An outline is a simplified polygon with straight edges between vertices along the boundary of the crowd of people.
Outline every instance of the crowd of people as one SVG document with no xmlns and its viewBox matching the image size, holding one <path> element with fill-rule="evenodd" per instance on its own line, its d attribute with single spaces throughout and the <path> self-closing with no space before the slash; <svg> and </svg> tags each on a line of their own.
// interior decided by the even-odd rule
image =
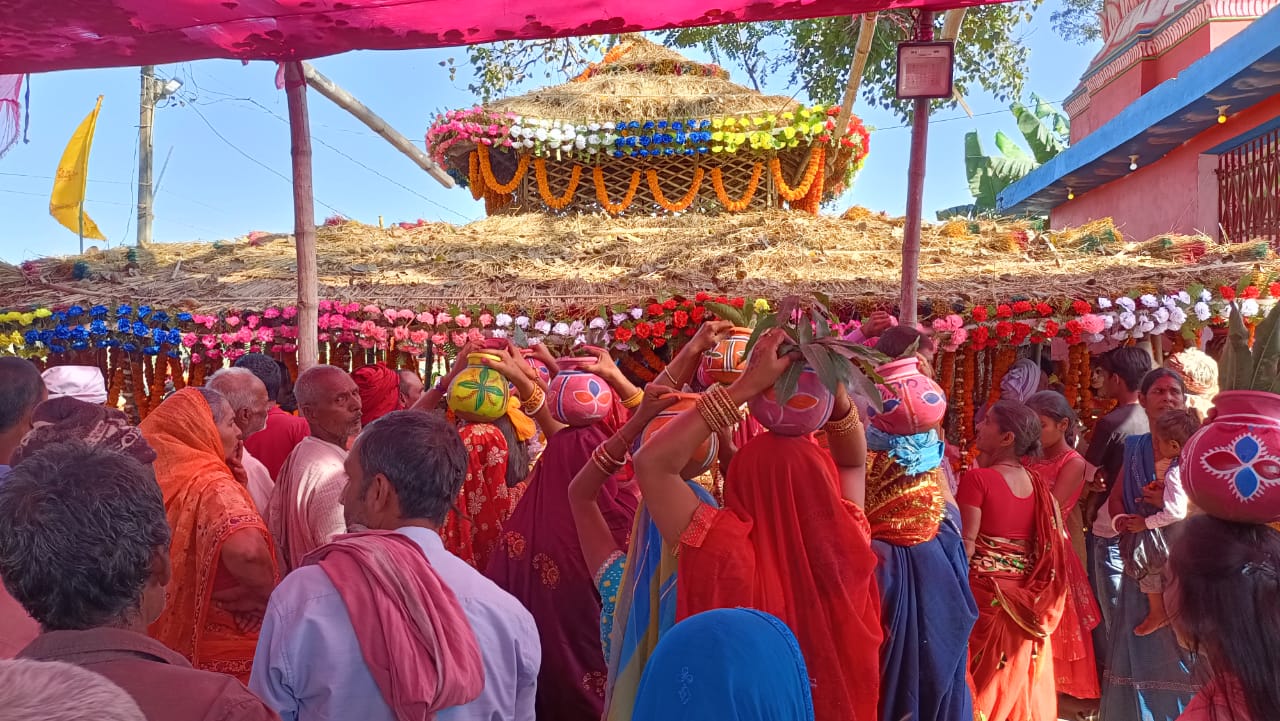
<svg viewBox="0 0 1280 721">
<path fill-rule="evenodd" d="M 1216 389 L 1213 361 L 1197 350 L 1183 351 L 1158 368 L 1144 347 L 1118 347 L 1099 358 L 1098 391 L 1115 405 L 1087 430 L 1036 357 L 1017 362 L 979 413 L 972 450 L 950 447 L 942 427 L 946 399 L 932 379 L 932 339 L 877 313 L 855 338 L 911 369 L 911 384 L 880 386 L 880 399 L 839 390 L 818 433 L 771 432 L 743 409 L 799 361 L 780 328 L 764 333 L 734 383 L 704 387 L 698 365 L 733 330 L 728 322 L 706 322 L 651 383 L 639 388 L 599 349 L 577 365 L 609 385 L 609 411 L 595 422 L 567 426 L 547 402 L 559 361 L 542 345 L 526 351 L 490 338 L 481 362 L 509 387 L 505 411 L 488 419 L 448 410 L 447 397 L 475 347 L 463 347 L 449 371 L 427 389 L 416 372 L 371 365 L 352 372 L 316 364 L 292 379 L 283 365 L 264 355 L 247 354 L 200 386 L 174 391 L 138 425 L 110 406 L 98 370 L 0 358 L 0 580 L 0 719 L 376 721 L 675 721 L 686 719 L 833 721 L 1047 721 L 1098 716 L 1104 721 L 1267 721 L 1280 718 L 1280 531 L 1199 514 L 1181 484 L 1180 456 Z"/>
</svg>

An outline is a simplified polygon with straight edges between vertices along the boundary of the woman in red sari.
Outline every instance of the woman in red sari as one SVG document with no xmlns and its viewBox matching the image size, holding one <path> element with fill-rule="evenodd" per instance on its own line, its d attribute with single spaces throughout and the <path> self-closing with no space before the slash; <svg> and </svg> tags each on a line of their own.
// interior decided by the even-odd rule
<svg viewBox="0 0 1280 721">
<path fill-rule="evenodd" d="M 970 639 L 970 671 L 974 680 L 974 711 L 987 721 L 1053 721 L 1058 718 L 1053 653 L 1050 637 L 1059 624 L 1068 595 L 1065 555 L 1067 548 L 1057 504 L 1047 483 L 1040 482 L 1022 466 L 1021 458 L 1040 455 L 1041 429 L 1037 415 L 1025 406 L 1009 400 L 996 402 L 975 431 L 979 466 L 962 475 L 957 496 L 963 522 L 965 550 L 970 559 L 970 584 L 980 613 Z"/>
<path fill-rule="evenodd" d="M 746 373 L 727 390 L 713 390 L 699 401 L 699 407 L 677 417 L 647 443 L 635 458 L 636 474 L 650 512 L 665 542 L 679 548 L 678 619 L 716 608 L 751 607 L 777 616 L 796 634 L 807 663 L 817 721 L 873 721 L 877 715 L 879 685 L 880 599 L 874 576 L 876 557 L 871 547 L 869 524 L 860 506 L 865 490 L 865 436 L 845 392 L 840 394 L 832 420 L 826 427 L 831 453 L 824 451 L 809 437 L 784 437 L 767 432 L 748 442 L 734 457 L 727 474 L 724 507 L 718 510 L 700 501 L 679 475 L 684 463 L 710 434 L 734 422 L 735 408 L 773 385 L 795 359 L 777 354 L 786 334 L 777 329 L 759 339 Z"/>
<path fill-rule="evenodd" d="M 208 389 L 192 387 L 176 392 L 148 415 L 138 428 L 157 456 L 153 466 L 172 532 L 170 555 L 172 572 L 166 608 L 150 629 L 151 636 L 188 658 L 196 668 L 228 674 L 247 682 L 267 601 L 278 580 L 275 549 L 270 535 L 249 494 L 238 459 L 243 447 L 231 407 L 221 395 Z"/>
<path fill-rule="evenodd" d="M 1069 551 L 1065 556 L 1069 585 L 1069 599 L 1059 626 L 1051 636 L 1058 692 L 1079 699 L 1098 699 L 1101 694 L 1091 631 L 1101 622 L 1101 613 L 1080 556 Z M 1074 449 L 1075 433 L 1079 425 L 1078 417 L 1063 395 L 1054 391 L 1040 391 L 1027 400 L 1027 406 L 1039 416 L 1044 456 L 1038 459 L 1023 459 L 1024 466 L 1050 488 L 1059 505 L 1063 519 L 1071 518 L 1084 488 L 1086 462 Z M 1082 535 L 1081 524 L 1067 531 L 1068 542 Z"/>
</svg>

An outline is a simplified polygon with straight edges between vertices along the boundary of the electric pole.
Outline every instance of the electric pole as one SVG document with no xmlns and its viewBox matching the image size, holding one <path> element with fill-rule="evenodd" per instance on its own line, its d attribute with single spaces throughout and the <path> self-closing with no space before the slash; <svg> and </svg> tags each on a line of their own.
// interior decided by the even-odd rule
<svg viewBox="0 0 1280 721">
<path fill-rule="evenodd" d="M 137 201 L 137 246 L 146 247 L 152 241 L 153 201 L 152 168 L 153 164 L 153 127 L 156 91 L 155 66 L 146 64 L 141 70 L 140 113 L 138 150 L 139 162 Z"/>
</svg>

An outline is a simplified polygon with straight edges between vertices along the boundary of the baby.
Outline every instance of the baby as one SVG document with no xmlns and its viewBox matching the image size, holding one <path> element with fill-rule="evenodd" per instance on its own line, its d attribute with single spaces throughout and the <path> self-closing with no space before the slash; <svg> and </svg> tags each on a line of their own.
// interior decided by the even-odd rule
<svg viewBox="0 0 1280 721">
<path fill-rule="evenodd" d="M 1161 507 L 1160 511 L 1145 517 L 1135 514 L 1121 514 L 1114 518 L 1115 530 L 1122 532 L 1138 533 L 1147 530 L 1162 529 L 1186 518 L 1188 501 L 1181 479 L 1179 456 L 1184 445 L 1200 426 L 1199 417 L 1192 411 L 1167 411 L 1158 417 L 1152 429 L 1156 473 L 1155 478 L 1142 493 L 1149 504 Z M 1163 602 L 1164 580 L 1162 562 L 1158 566 L 1145 568 L 1145 574 L 1139 580 L 1140 590 L 1148 596 L 1149 614 L 1135 629 L 1135 635 L 1146 636 L 1167 625 L 1169 621 Z"/>
</svg>

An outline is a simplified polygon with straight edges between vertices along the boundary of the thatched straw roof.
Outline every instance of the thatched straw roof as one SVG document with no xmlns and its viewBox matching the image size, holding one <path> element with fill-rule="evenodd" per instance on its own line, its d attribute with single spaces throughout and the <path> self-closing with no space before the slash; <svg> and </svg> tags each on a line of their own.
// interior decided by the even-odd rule
<svg viewBox="0 0 1280 721">
<path fill-rule="evenodd" d="M 592 66 L 587 75 L 577 80 L 488 104 L 486 108 L 498 112 L 511 112 L 527 117 L 584 122 L 610 122 L 637 118 L 676 119 L 760 113 L 779 113 L 799 107 L 799 103 L 788 97 L 768 96 L 729 81 L 727 72 L 715 66 L 697 63 L 676 52 L 638 36 L 627 36 L 617 45 L 618 56 Z M 673 72 L 672 65 L 698 69 L 694 72 Z"/>
<path fill-rule="evenodd" d="M 649 298 L 701 291 L 776 298 L 793 293 L 822 291 L 843 303 L 872 302 L 891 305 L 899 294 L 901 221 L 854 208 L 842 218 L 776 211 L 712 217 L 693 215 L 615 219 L 599 216 L 496 216 L 460 227 L 438 222 L 411 229 L 373 227 L 352 222 L 318 230 L 320 297 L 418 307 L 501 302 L 528 309 L 642 302 Z M 1262 246 L 1220 247 L 1203 238 L 1166 238 L 1142 245 L 1124 243 L 1106 221 L 1065 233 L 1038 236 L 1017 225 L 955 221 L 925 229 L 921 259 L 921 297 L 943 303 L 1004 301 L 1014 297 L 1068 298 L 1181 289 L 1192 283 L 1233 282 L 1260 264 L 1272 271 L 1280 270 Z M 291 236 L 277 235 L 249 241 L 156 244 L 145 250 L 119 248 L 80 257 L 42 259 L 19 267 L 0 264 L 0 291 L 5 307 L 126 301 L 213 311 L 289 302 L 296 297 L 296 267 Z"/>
</svg>

